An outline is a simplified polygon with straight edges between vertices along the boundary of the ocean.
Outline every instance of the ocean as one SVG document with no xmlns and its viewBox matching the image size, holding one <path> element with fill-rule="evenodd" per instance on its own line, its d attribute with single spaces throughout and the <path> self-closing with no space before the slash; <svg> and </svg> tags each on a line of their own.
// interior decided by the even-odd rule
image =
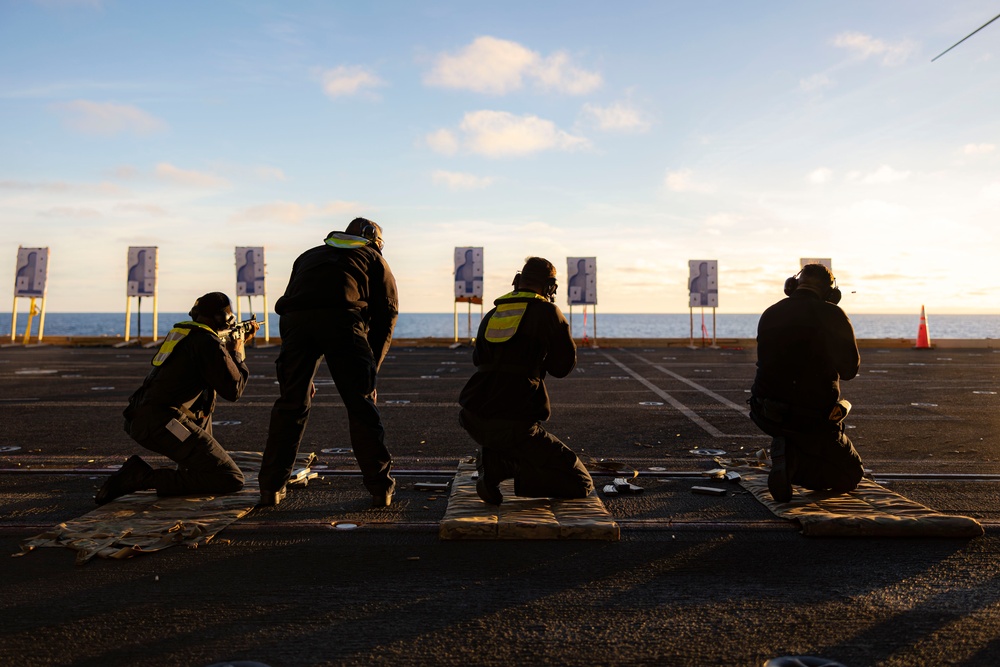
<svg viewBox="0 0 1000 667">
<path fill-rule="evenodd" d="M 598 312 L 596 336 L 600 338 L 688 338 L 690 334 L 690 314 L 605 314 Z M 114 337 L 124 335 L 125 313 L 46 313 L 44 336 Z M 1000 339 L 1000 315 L 929 315 L 927 316 L 930 339 Z M 916 339 L 919 324 L 919 315 L 856 314 L 851 316 L 858 339 L 891 338 Z M 454 313 L 402 313 L 394 333 L 395 338 L 449 338 L 455 335 Z M 717 338 L 754 338 L 759 314 L 730 314 L 716 313 L 715 332 Z M 471 323 L 467 312 L 458 312 L 458 336 L 463 339 L 475 334 L 479 321 L 478 309 L 472 313 Z M 143 312 L 141 326 L 136 315 L 132 313 L 131 336 L 150 338 L 153 315 Z M 189 319 L 185 313 L 160 313 L 158 319 L 159 336 L 164 335 L 173 323 Z M 584 328 L 582 312 L 574 308 L 572 323 L 574 337 L 582 339 Z M 11 324 L 10 314 L 0 314 L 0 334 L 9 333 Z M 20 312 L 17 319 L 18 337 L 23 336 L 28 314 Z M 694 318 L 694 335 L 697 340 L 702 337 L 700 312 L 696 312 Z M 594 315 L 589 311 L 586 327 L 588 337 L 594 337 Z M 273 314 L 270 324 L 270 335 L 278 337 L 278 317 Z M 712 320 L 710 311 L 705 314 L 707 338 L 712 338 Z M 36 317 L 31 337 L 37 336 L 38 322 Z"/>
</svg>

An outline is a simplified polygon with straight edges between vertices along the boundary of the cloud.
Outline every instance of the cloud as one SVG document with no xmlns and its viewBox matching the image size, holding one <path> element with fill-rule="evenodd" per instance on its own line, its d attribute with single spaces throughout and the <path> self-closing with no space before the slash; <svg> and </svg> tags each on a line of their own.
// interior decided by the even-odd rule
<svg viewBox="0 0 1000 667">
<path fill-rule="evenodd" d="M 119 134 L 146 135 L 161 131 L 166 128 L 165 122 L 134 106 L 111 103 L 103 103 L 86 100 L 77 100 L 70 102 L 55 104 L 52 108 L 62 117 L 64 125 L 75 131 L 88 135 L 101 136 L 111 136 Z"/>
<path fill-rule="evenodd" d="M 452 190 L 466 190 L 481 189 L 490 185 L 494 179 L 487 177 L 482 177 L 471 174 L 439 170 L 435 170 L 432 175 L 433 183 L 437 185 L 443 185 Z"/>
<path fill-rule="evenodd" d="M 970 143 L 965 145 L 963 149 L 964 154 L 969 155 L 987 154 L 995 151 L 996 145 L 987 143 L 975 144 Z"/>
<path fill-rule="evenodd" d="M 348 96 L 353 96 L 377 87 L 384 86 L 385 82 L 373 73 L 360 66 L 338 66 L 338 67 L 320 72 L 324 91 L 329 97 L 334 98 Z"/>
<path fill-rule="evenodd" d="M 644 132 L 650 129 L 651 124 L 645 114 L 628 103 L 617 102 L 605 107 L 589 104 L 584 104 L 582 112 L 583 116 L 602 130 L 609 131 L 621 131 Z"/>
<path fill-rule="evenodd" d="M 664 184 L 667 189 L 673 192 L 684 192 L 707 193 L 714 191 L 714 186 L 706 183 L 696 181 L 693 177 L 693 172 L 689 169 L 681 169 L 683 170 L 672 171 L 667 173 L 664 180 Z"/>
<path fill-rule="evenodd" d="M 429 147 L 436 152 L 446 155 L 454 155 L 459 150 L 459 144 L 458 140 L 452 132 L 446 129 L 440 129 L 427 135 L 426 140 Z"/>
<path fill-rule="evenodd" d="M 811 92 L 831 86 L 833 82 L 827 74 L 819 73 L 806 78 L 800 79 L 799 86 L 802 91 Z"/>
<path fill-rule="evenodd" d="M 190 170 L 184 170 L 167 163 L 160 163 L 155 166 L 155 173 L 158 178 L 176 185 L 198 188 L 209 189 L 221 188 L 228 185 L 228 180 L 212 174 Z"/>
<path fill-rule="evenodd" d="M 557 128 L 553 122 L 533 115 L 518 116 L 504 111 L 482 110 L 466 113 L 458 128 L 462 136 L 460 141 L 450 130 L 439 130 L 427 136 L 427 143 L 434 149 L 447 154 L 455 152 L 460 146 L 472 153 L 492 158 L 520 156 L 546 150 L 571 150 L 588 146 L 589 142 L 583 137 L 575 136 Z"/>
<path fill-rule="evenodd" d="M 437 87 L 469 90 L 485 94 L 502 95 L 522 88 L 526 79 L 542 89 L 577 95 L 591 92 L 603 83 L 600 74 L 581 69 L 573 65 L 565 52 L 557 52 L 546 58 L 518 43 L 487 36 L 481 36 L 455 54 L 445 53 L 438 55 L 432 68 L 424 77 L 425 84 Z"/>
<path fill-rule="evenodd" d="M 806 180 L 811 183 L 816 184 L 823 184 L 828 182 L 831 180 L 833 173 L 831 169 L 825 167 L 821 167 L 814 170 L 807 175 Z"/>
<path fill-rule="evenodd" d="M 852 53 L 861 60 L 881 56 L 883 66 L 895 66 L 903 64 L 916 50 L 916 44 L 907 40 L 896 43 L 888 43 L 865 34 L 857 32 L 844 32 L 834 37 L 832 41 L 833 45 L 846 50 Z"/>
<path fill-rule="evenodd" d="M 866 174 L 859 171 L 852 171 L 847 174 L 846 179 L 848 182 L 865 184 L 865 185 L 876 184 L 886 184 L 900 182 L 910 178 L 911 171 L 898 171 L 893 169 L 887 165 L 881 165 L 879 168 Z"/>
<path fill-rule="evenodd" d="M 465 145 L 474 153 L 490 157 L 499 157 L 523 155 L 549 149 L 568 150 L 588 145 L 587 139 L 577 137 L 558 129 L 553 122 L 533 115 L 517 116 L 508 112 L 482 110 L 468 113 L 464 117 L 460 127 L 465 134 Z"/>
<path fill-rule="evenodd" d="M 314 204 L 301 204 L 296 202 L 278 201 L 245 208 L 232 215 L 229 221 L 235 223 L 260 222 L 296 225 L 308 219 L 322 218 L 341 215 L 359 210 L 360 206 L 357 202 L 339 201 L 333 201 L 321 206 Z"/>
</svg>

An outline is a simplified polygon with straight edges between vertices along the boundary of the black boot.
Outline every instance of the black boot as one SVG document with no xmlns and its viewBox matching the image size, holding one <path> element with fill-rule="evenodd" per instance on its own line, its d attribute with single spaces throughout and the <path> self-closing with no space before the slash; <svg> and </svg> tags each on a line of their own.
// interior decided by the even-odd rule
<svg viewBox="0 0 1000 667">
<path fill-rule="evenodd" d="M 153 470 L 142 458 L 134 454 L 125 462 L 119 470 L 112 474 L 97 493 L 95 499 L 96 505 L 103 505 L 125 495 L 148 488 L 147 481 Z"/>
<path fill-rule="evenodd" d="M 476 461 L 476 465 L 478 473 L 478 479 L 476 483 L 476 492 L 484 503 L 492 505 L 501 505 L 503 496 L 499 489 L 499 481 L 495 481 L 491 478 L 487 476 L 485 460 L 486 457 L 495 458 L 495 456 L 491 456 L 486 449 L 480 447 Z"/>
<path fill-rule="evenodd" d="M 792 496 L 791 481 L 791 476 L 788 459 L 787 444 L 784 436 L 773 437 L 770 454 L 772 462 L 768 480 L 768 487 L 773 499 L 777 502 L 786 503 L 790 501 Z"/>
</svg>

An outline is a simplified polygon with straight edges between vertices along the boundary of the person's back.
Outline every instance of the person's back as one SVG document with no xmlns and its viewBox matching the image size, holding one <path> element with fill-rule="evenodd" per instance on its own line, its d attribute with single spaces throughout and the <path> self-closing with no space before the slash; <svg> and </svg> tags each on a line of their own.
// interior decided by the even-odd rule
<svg viewBox="0 0 1000 667">
<path fill-rule="evenodd" d="M 839 380 L 849 380 L 856 376 L 860 361 L 852 326 L 846 315 L 838 306 L 823 300 L 817 292 L 799 289 L 764 311 L 758 323 L 757 350 L 757 371 L 753 389 L 753 394 L 785 402 L 791 405 L 815 409 L 828 408 L 840 398 Z"/>
<path fill-rule="evenodd" d="M 473 358 L 477 371 L 468 381 L 459 398 L 460 405 L 482 417 L 530 419 L 536 421 L 546 421 L 550 415 L 550 404 L 544 381 L 546 374 L 564 378 L 576 365 L 576 349 L 569 332 L 569 325 L 557 306 L 538 294 L 515 291 L 496 300 L 498 306 L 505 304 L 523 304 L 524 310 L 514 335 L 502 342 L 494 342 L 489 339 L 489 332 L 497 312 L 496 308 L 490 311 L 481 323 L 477 334 Z"/>
</svg>

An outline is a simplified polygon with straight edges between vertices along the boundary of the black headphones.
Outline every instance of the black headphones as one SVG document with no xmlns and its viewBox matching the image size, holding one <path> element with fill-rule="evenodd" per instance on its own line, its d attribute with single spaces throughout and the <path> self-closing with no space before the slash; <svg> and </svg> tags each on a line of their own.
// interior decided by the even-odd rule
<svg viewBox="0 0 1000 667">
<path fill-rule="evenodd" d="M 553 302 L 558 286 L 556 278 L 548 278 L 543 288 L 541 295 Z M 516 273 L 512 283 L 515 291 L 520 290 L 520 283 L 521 273 L 520 271 Z"/>
<path fill-rule="evenodd" d="M 370 221 L 366 220 L 361 224 L 361 228 L 358 235 L 366 239 L 380 251 L 382 250 L 384 243 L 377 228 Z"/>
<path fill-rule="evenodd" d="M 200 317 L 210 320 L 212 325 L 216 330 L 221 331 L 235 324 L 236 320 L 231 311 L 227 313 L 226 309 L 231 307 L 231 303 L 228 297 L 221 293 L 209 293 L 197 299 L 189 312 L 189 317 L 195 320 Z"/>
<path fill-rule="evenodd" d="M 841 301 L 842 293 L 837 286 L 836 278 L 834 276 L 832 285 L 828 290 L 824 296 L 824 300 L 832 304 L 837 305 Z M 791 296 L 794 291 L 799 287 L 800 283 L 799 278 L 803 272 L 800 269 L 800 272 L 786 279 L 784 286 L 784 295 Z"/>
</svg>

